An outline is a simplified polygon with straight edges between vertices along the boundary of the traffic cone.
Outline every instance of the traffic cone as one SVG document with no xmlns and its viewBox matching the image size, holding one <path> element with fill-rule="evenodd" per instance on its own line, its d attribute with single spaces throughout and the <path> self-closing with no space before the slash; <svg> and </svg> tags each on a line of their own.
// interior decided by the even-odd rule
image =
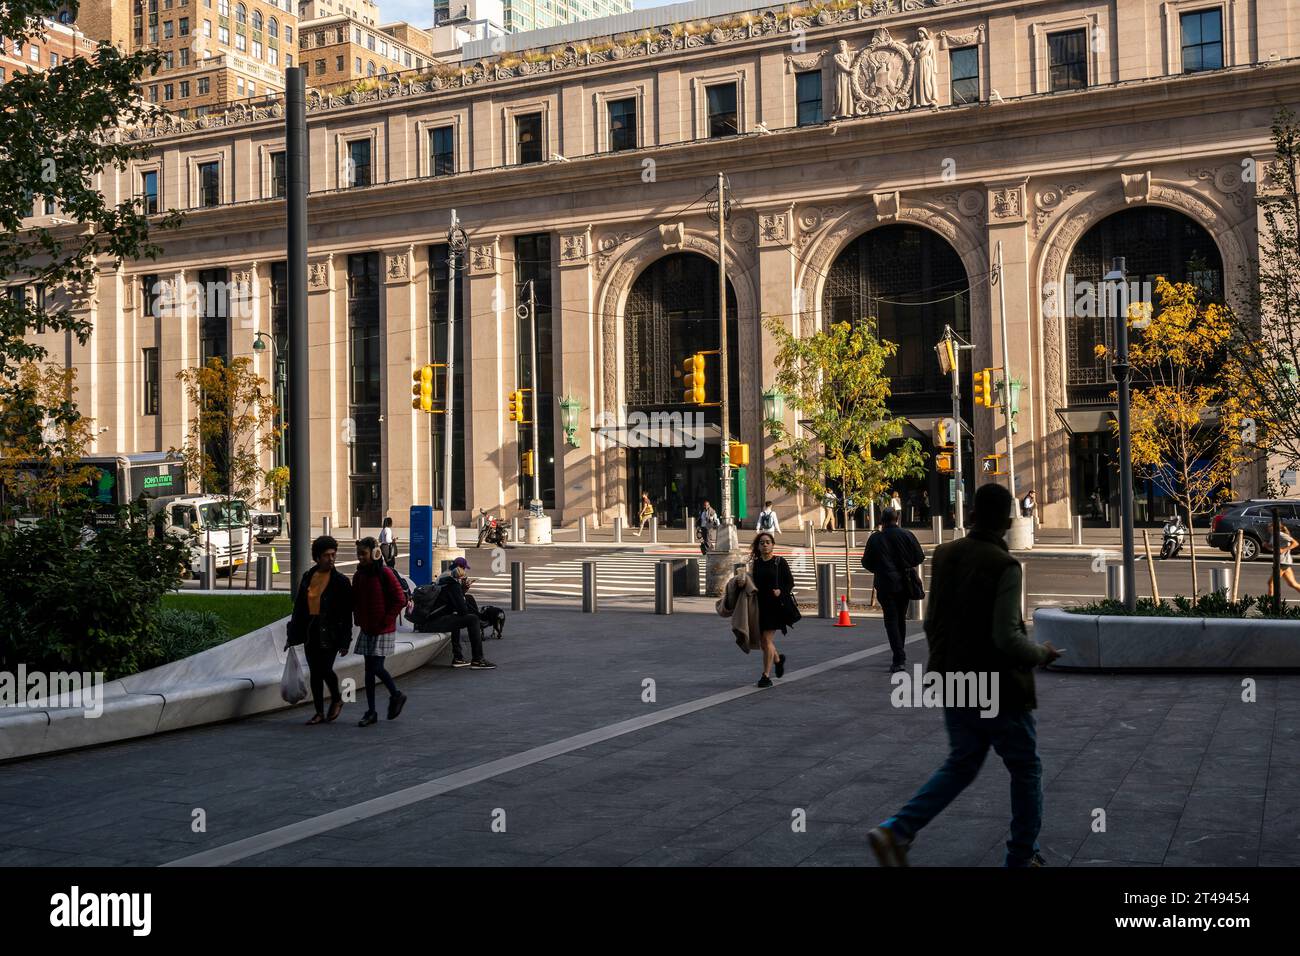
<svg viewBox="0 0 1300 956">
<path fill-rule="evenodd" d="M 837 627 L 852 627 L 856 625 L 851 621 L 847 606 L 847 597 L 842 595 L 838 618 L 834 626 Z"/>
<path fill-rule="evenodd" d="M 275 549 L 272 548 L 271 556 L 272 560 L 272 573 L 277 575 L 280 571 Z"/>
</svg>

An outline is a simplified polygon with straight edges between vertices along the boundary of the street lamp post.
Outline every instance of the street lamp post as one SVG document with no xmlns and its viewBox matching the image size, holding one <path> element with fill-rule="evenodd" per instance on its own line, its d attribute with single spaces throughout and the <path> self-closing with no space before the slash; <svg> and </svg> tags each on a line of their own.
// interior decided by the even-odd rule
<svg viewBox="0 0 1300 956">
<path fill-rule="evenodd" d="M 442 479 L 444 543 L 447 548 L 456 548 L 456 537 L 451 505 L 452 489 L 454 394 L 453 390 L 457 269 L 460 259 L 468 247 L 467 233 L 460 227 L 455 209 L 451 213 L 451 225 L 447 233 L 448 253 L 448 301 L 445 376 L 443 472 Z M 430 334 L 430 362 L 436 361 L 433 351 L 435 338 Z"/>
<path fill-rule="evenodd" d="M 763 421 L 769 426 L 763 429 L 765 436 L 772 424 L 778 424 L 783 420 L 784 408 L 784 395 L 774 386 L 762 392 Z M 764 492 L 763 499 L 766 500 L 766 463 L 764 454 L 763 471 Z"/>
<path fill-rule="evenodd" d="M 1120 467 L 1121 520 L 1124 604 L 1129 611 L 1134 610 L 1136 602 L 1135 586 L 1134 510 L 1132 476 L 1130 411 L 1130 380 L 1131 370 L 1128 360 L 1128 293 L 1125 272 L 1125 258 L 1116 256 L 1111 270 L 1104 279 L 1108 287 L 1108 305 L 1113 309 L 1115 326 L 1115 360 L 1112 367 L 1117 385 L 1117 391 Z"/>
<path fill-rule="evenodd" d="M 283 348 L 273 334 L 263 331 L 257 331 L 254 336 L 253 349 L 257 352 L 266 351 L 268 347 L 266 343 L 270 343 L 271 358 L 274 369 L 274 385 L 277 421 L 279 428 L 276 453 L 276 467 L 282 467 L 287 464 L 286 431 L 284 424 L 285 413 L 284 392 L 286 381 L 286 371 L 282 360 Z M 282 511 L 283 505 L 278 502 L 276 507 Z"/>
</svg>

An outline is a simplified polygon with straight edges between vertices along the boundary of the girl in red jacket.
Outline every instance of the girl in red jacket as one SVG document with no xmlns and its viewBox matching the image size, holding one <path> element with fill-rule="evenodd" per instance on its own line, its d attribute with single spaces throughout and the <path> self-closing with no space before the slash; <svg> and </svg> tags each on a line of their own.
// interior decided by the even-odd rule
<svg viewBox="0 0 1300 956">
<path fill-rule="evenodd" d="M 375 705 L 376 679 L 382 680 L 390 695 L 387 717 L 390 721 L 399 715 L 406 701 L 406 696 L 398 690 L 391 676 L 383 666 L 384 658 L 394 651 L 397 618 L 407 603 L 405 594 L 392 569 L 385 565 L 375 537 L 366 537 L 357 541 L 358 568 L 352 582 L 353 607 L 355 622 L 360 630 L 355 651 L 365 657 L 365 685 L 368 709 L 357 726 L 366 727 L 378 721 Z"/>
</svg>

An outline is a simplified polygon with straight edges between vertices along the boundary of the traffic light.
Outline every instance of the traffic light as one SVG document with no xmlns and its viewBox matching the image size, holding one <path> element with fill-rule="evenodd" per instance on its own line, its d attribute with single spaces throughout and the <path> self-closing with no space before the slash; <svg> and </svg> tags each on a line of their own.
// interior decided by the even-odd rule
<svg viewBox="0 0 1300 956">
<path fill-rule="evenodd" d="M 534 473 L 534 452 L 531 450 L 524 450 L 522 457 L 522 468 L 524 476 L 532 477 Z"/>
<path fill-rule="evenodd" d="M 953 340 L 946 337 L 934 346 L 937 353 L 942 374 L 947 375 L 951 373 L 956 363 Z"/>
<path fill-rule="evenodd" d="M 939 473 L 944 474 L 949 474 L 954 471 L 953 464 L 953 456 L 948 453 L 937 453 L 935 457 L 936 468 Z"/>
<path fill-rule="evenodd" d="M 950 448 L 954 445 L 956 434 L 955 424 L 953 419 L 949 418 L 942 418 L 935 421 L 935 446 L 939 448 Z"/>
<path fill-rule="evenodd" d="M 749 447 L 748 443 L 743 443 L 732 441 L 729 446 L 729 463 L 731 467 L 748 467 L 750 462 Z"/>
<path fill-rule="evenodd" d="M 523 394 L 522 390 L 514 390 L 508 394 L 508 413 L 510 422 L 524 422 Z"/>
<path fill-rule="evenodd" d="M 426 364 L 417 369 L 413 373 L 413 380 L 414 384 L 412 390 L 413 399 L 412 404 L 413 409 L 428 413 L 433 413 L 434 365 Z"/>
<path fill-rule="evenodd" d="M 683 384 L 684 390 L 683 403 L 700 405 L 705 404 L 706 398 L 705 358 L 703 353 L 696 353 L 683 361 Z"/>
<path fill-rule="evenodd" d="M 984 474 L 994 476 L 1007 474 L 1006 472 L 1000 469 L 1000 460 L 1002 456 L 997 454 L 993 454 L 984 456 L 981 462 L 981 468 Z"/>
<path fill-rule="evenodd" d="M 994 407 L 994 402 L 991 389 L 991 369 L 985 368 L 974 372 L 973 400 L 976 405 L 982 405 L 986 407 Z"/>
</svg>

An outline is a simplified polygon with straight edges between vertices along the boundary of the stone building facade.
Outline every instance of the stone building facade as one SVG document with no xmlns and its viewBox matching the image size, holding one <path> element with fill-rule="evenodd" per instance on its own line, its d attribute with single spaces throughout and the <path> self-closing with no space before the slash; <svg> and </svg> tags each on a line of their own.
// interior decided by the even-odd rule
<svg viewBox="0 0 1300 956">
<path fill-rule="evenodd" d="M 1287 0 L 879 0 L 749 14 L 452 67 L 341 99 L 309 93 L 310 183 L 309 325 L 312 519 L 362 514 L 365 524 L 440 494 L 441 419 L 411 410 L 411 370 L 445 355 L 447 278 L 445 241 L 454 208 L 469 242 L 458 284 L 455 511 L 512 511 L 530 496 L 519 465 L 531 436 L 506 418 L 506 394 L 528 383 L 529 326 L 517 313 L 531 282 L 537 307 L 543 499 L 558 523 L 632 515 L 642 489 L 670 516 L 716 494 L 717 414 L 682 430 L 682 448 L 638 447 L 638 421 L 698 410 L 680 403 L 681 359 L 718 340 L 717 227 L 709 215 L 710 191 L 725 172 L 732 202 L 726 257 L 734 430 L 754 450 L 746 490 L 751 517 L 766 494 L 762 393 L 774 383 L 772 338 L 759 319 L 766 313 L 805 335 L 832 319 L 878 315 L 882 333 L 900 344 L 892 403 L 926 447 L 952 401 L 932 348 L 947 324 L 974 344 L 963 357 L 962 392 L 970 393 L 969 367 L 1001 366 L 1000 303 L 1005 302 L 1012 376 L 1022 382 L 1015 452 L 1018 487 L 1036 489 L 1045 524 L 1064 527 L 1073 513 L 1109 523 L 1118 497 L 1106 408 L 1110 387 L 1092 348 L 1106 339 L 1106 322 L 1073 313 L 1076 295 L 1122 255 L 1135 282 L 1173 274 L 1237 303 L 1259 240 L 1254 201 L 1276 109 L 1300 101 L 1300 10 Z M 282 108 L 274 104 L 136 130 L 160 176 L 163 207 L 196 207 L 198 164 L 219 164 L 221 204 L 191 211 L 158 260 L 105 271 L 88 300 L 96 331 L 85 346 L 51 341 L 52 356 L 79 367 L 82 406 L 103 427 L 99 451 L 145 451 L 178 445 L 190 414 L 175 375 L 210 351 L 254 356 L 270 376 L 269 353 L 253 351 L 255 335 L 283 328 L 284 205 L 272 192 L 273 155 L 284 147 Z M 205 306 L 151 315 L 145 276 L 192 282 L 232 281 L 249 291 L 248 308 L 237 318 Z M 968 486 L 979 482 L 973 460 L 1006 451 L 1001 414 L 966 402 Z M 941 508 L 950 483 L 934 471 L 903 488 L 912 521 Z M 343 189 L 351 142 L 367 141 L 373 185 Z M 816 518 L 816 503 L 771 493 L 783 518 Z M 567 395 L 581 403 L 574 445 L 566 442 L 558 401 Z M 153 352 L 160 400 L 144 409 L 145 349 Z M 104 179 L 112 199 L 131 191 L 138 169 Z M 1147 490 L 1139 495 L 1139 519 L 1158 517 L 1162 503 Z M 993 282 L 993 253 L 1000 243 L 1005 267 Z"/>
</svg>

